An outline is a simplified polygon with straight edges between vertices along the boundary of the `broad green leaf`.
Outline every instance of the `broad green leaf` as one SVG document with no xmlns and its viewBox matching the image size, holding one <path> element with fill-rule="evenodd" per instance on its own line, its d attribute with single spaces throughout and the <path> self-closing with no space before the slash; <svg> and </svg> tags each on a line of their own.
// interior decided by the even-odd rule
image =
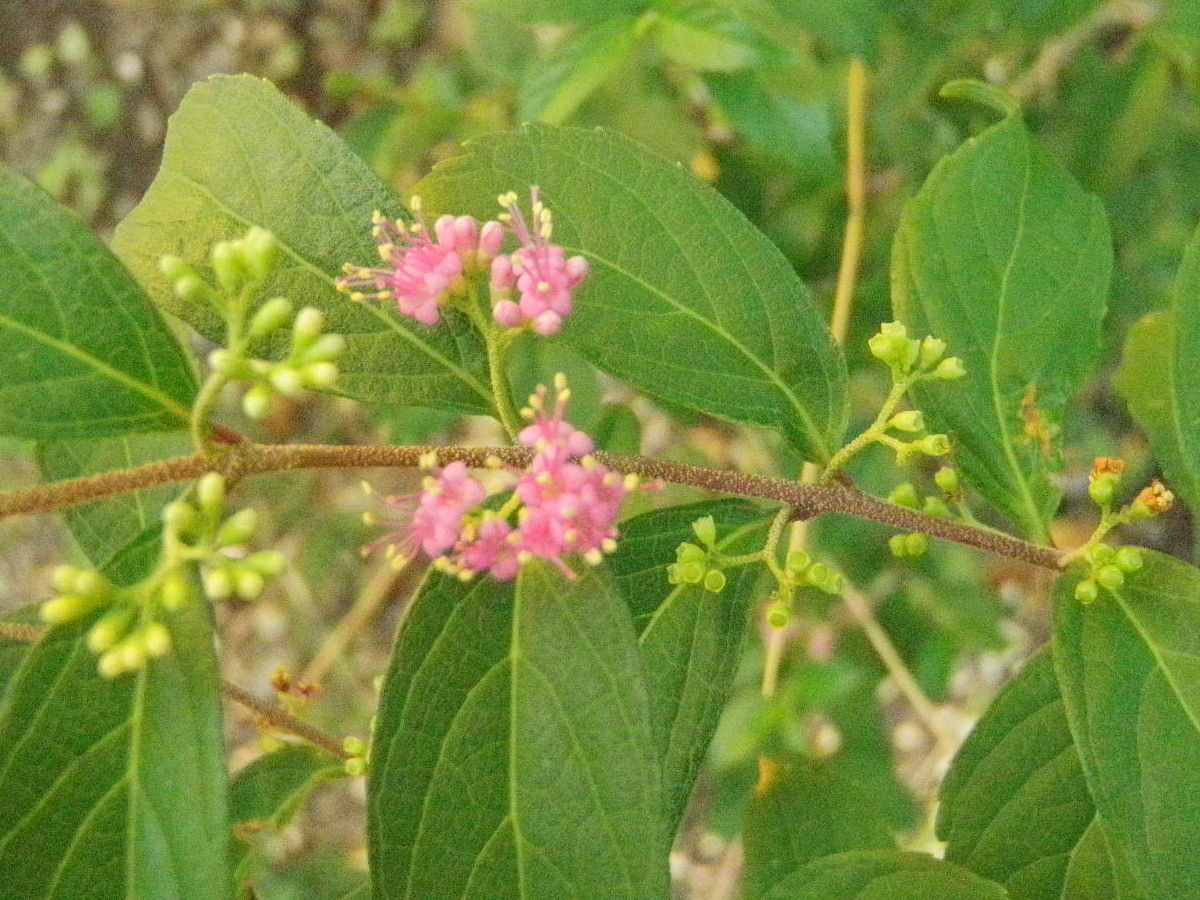
<svg viewBox="0 0 1200 900">
<path fill-rule="evenodd" d="M 801 281 L 778 250 L 721 196 L 683 171 L 625 138 L 601 131 L 535 125 L 469 142 L 466 155 L 440 164 L 417 188 L 435 210 L 458 210 L 484 216 L 494 215 L 496 194 L 538 184 L 555 218 L 554 240 L 590 260 L 592 276 L 580 291 L 563 335 L 590 362 L 657 398 L 728 420 L 777 428 L 808 458 L 823 461 L 840 442 L 846 423 L 846 377 L 844 361 Z"/>
<path fill-rule="evenodd" d="M 125 548 L 146 531 L 158 527 L 162 507 L 179 494 L 181 487 L 173 486 L 143 490 L 67 510 L 64 515 L 73 537 L 88 560 L 97 568 L 104 568 Z M 38 465 L 47 481 L 55 481 L 135 466 L 189 453 L 191 446 L 190 437 L 184 432 L 166 432 L 87 440 L 83 439 L 39 442 L 35 448 Z"/>
<path fill-rule="evenodd" d="M 949 353 L 963 358 L 968 375 L 958 381 L 923 383 L 915 395 L 936 429 L 951 433 L 962 469 L 973 486 L 1032 537 L 1043 540 L 1060 496 L 1047 474 L 1056 463 L 1063 410 L 1091 372 L 1098 357 L 1113 251 L 1101 202 L 1083 192 L 1047 154 L 1035 145 L 1019 117 L 1011 117 L 967 142 L 939 164 L 908 207 L 896 236 L 893 259 L 893 302 L 897 316 L 919 337 L 929 333 L 948 341 Z"/>
<path fill-rule="evenodd" d="M 1138 425 L 1149 437 L 1154 454 L 1172 488 L 1178 491 L 1193 509 L 1200 509 L 1200 373 L 1196 364 L 1200 348 L 1200 233 L 1198 229 L 1187 249 L 1173 287 L 1170 310 L 1147 316 L 1130 329 L 1116 383 Z"/>
<path fill-rule="evenodd" d="M 794 872 L 817 858 L 848 851 L 889 849 L 895 846 L 891 833 L 872 796 L 860 785 L 840 772 L 837 767 L 816 762 L 806 762 L 788 766 L 763 790 L 757 790 L 745 811 L 743 833 L 745 860 L 744 892 L 747 900 L 771 895 L 776 886 L 788 881 Z"/>
<path fill-rule="evenodd" d="M 901 900 L 1005 900 L 1009 896 L 1001 886 L 978 877 L 968 870 L 925 854 L 886 850 L 845 852 L 817 859 L 803 867 L 759 897 L 763 900 Z"/>
<path fill-rule="evenodd" d="M 939 836 L 947 842 L 946 858 L 1005 886 L 1012 897 L 1033 900 L 1086 900 L 1090 897 L 1119 897 L 1105 836 L 1087 788 L 1081 764 L 1072 739 L 1049 650 L 1035 656 L 992 703 L 959 752 L 943 784 L 937 825 Z"/>
<path fill-rule="evenodd" d="M 675 560 L 675 548 L 684 541 L 696 542 L 690 523 L 710 514 L 716 523 L 720 551 L 728 555 L 753 552 L 763 547 L 772 516 L 760 506 L 742 501 L 718 501 L 679 506 L 647 513 L 621 523 L 619 549 L 608 561 L 615 588 L 631 611 L 639 637 L 655 746 L 662 767 L 666 815 L 672 834 L 678 826 L 725 704 L 744 648 L 752 610 L 765 569 L 760 564 L 729 569 L 724 591 L 712 594 L 698 585 L 670 585 L 665 567 Z"/>
<path fill-rule="evenodd" d="M 1081 576 L 1078 570 L 1059 579 L 1055 594 L 1054 658 L 1060 689 L 1091 793 L 1111 843 L 1119 848 L 1145 893 L 1154 898 L 1194 897 L 1200 884 L 1200 859 L 1194 851 L 1200 839 L 1200 570 L 1173 558 L 1146 551 L 1146 566 L 1115 592 L 1102 591 L 1098 600 L 1086 607 L 1074 599 L 1073 591 Z"/>
<path fill-rule="evenodd" d="M 174 428 L 187 424 L 196 387 L 192 369 L 177 341 L 134 280 L 84 223 L 42 191 L 19 176 L 0 167 L 0 274 L 5 288 L 0 294 L 0 354 L 6 362 L 0 372 L 0 434 L 36 439 L 90 437 Z"/>
<path fill-rule="evenodd" d="M 538 121 L 559 125 L 568 120 L 578 107 L 622 65 L 626 62 L 637 45 L 640 34 L 638 20 L 630 18 L 616 18 L 599 23 L 567 38 L 545 59 L 534 63 L 525 78 L 521 93 L 520 116 L 522 121 Z"/>
<path fill-rule="evenodd" d="M 603 21 L 622 15 L 635 15 L 644 10 L 650 5 L 650 0 L 516 0 L 515 4 L 510 0 L 509 5 L 515 5 L 527 21 L 540 22 L 551 22 L 564 24 Z"/>
<path fill-rule="evenodd" d="M 341 776 L 344 772 L 338 761 L 322 751 L 307 745 L 290 745 L 259 758 L 242 769 L 232 778 L 229 789 L 229 815 L 234 834 L 231 856 L 236 884 L 244 883 L 256 862 L 255 842 L 258 835 L 265 830 L 277 830 L 288 824 L 316 787 L 327 780 Z"/>
<path fill-rule="evenodd" d="M 672 61 L 697 71 L 728 72 L 786 62 L 787 54 L 764 35 L 738 15 L 735 5 L 711 0 L 659 0 L 656 5 L 652 34 L 660 50 Z"/>
<path fill-rule="evenodd" d="M 28 654 L 32 645 L 23 641 L 0 638 L 0 704 L 4 703 L 3 698 L 8 685 Z M 0 622 L 27 625 L 41 625 L 37 604 L 33 604 L 0 613 Z"/>
<path fill-rule="evenodd" d="M 635 634 L 627 608 L 607 584 L 604 574 L 593 570 L 570 582 L 544 564 L 527 565 L 514 584 L 483 578 L 467 583 L 436 573 L 429 577 L 406 613 L 381 695 L 369 783 L 368 832 L 375 897 L 532 898 L 574 896 L 649 898 L 666 897 L 668 836 L 663 821 L 661 788 Z"/>
<path fill-rule="evenodd" d="M 96 672 L 96 658 L 83 644 L 88 623 L 54 629 L 27 655 L 0 704 L 0 897 L 21 900 L 37 898 L 175 898 L 223 900 L 231 895 L 227 864 L 226 779 L 218 678 L 208 606 L 195 603 L 173 615 L 169 625 L 175 647 L 169 656 L 152 661 L 143 672 L 105 681 Z"/>
<path fill-rule="evenodd" d="M 361 400 L 447 407 L 475 414 L 492 411 L 485 352 L 480 337 L 462 317 L 450 317 L 434 328 L 423 327 L 383 304 L 356 304 L 334 289 L 334 279 L 346 261 L 366 266 L 379 258 L 371 234 L 371 214 L 378 209 L 390 215 L 403 215 L 399 202 L 332 131 L 309 118 L 266 81 L 248 76 L 216 76 L 193 87 L 170 120 L 161 170 L 142 201 L 117 228 L 113 247 L 159 304 L 214 340 L 222 337 L 220 324 L 210 307 L 180 301 L 156 266 L 162 254 L 176 254 L 203 268 L 214 241 L 238 236 L 253 224 L 272 230 L 282 246 L 281 263 L 260 299 L 282 294 L 300 305 L 313 305 L 327 312 L 330 329 L 346 336 L 347 350 L 340 361 L 339 391 Z"/>
</svg>

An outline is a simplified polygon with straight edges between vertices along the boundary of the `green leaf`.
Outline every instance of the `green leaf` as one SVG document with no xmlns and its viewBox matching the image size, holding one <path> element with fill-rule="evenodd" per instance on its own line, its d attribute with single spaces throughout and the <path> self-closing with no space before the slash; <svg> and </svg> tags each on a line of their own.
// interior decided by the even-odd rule
<svg viewBox="0 0 1200 900">
<path fill-rule="evenodd" d="M 1055 465 L 1063 410 L 1091 372 L 1098 356 L 1112 260 L 1109 228 L 1099 200 L 1087 194 L 1033 141 L 1019 118 L 1012 117 L 980 134 L 941 162 L 907 208 L 896 238 L 893 259 L 893 301 L 896 313 L 918 337 L 929 333 L 948 341 L 949 353 L 963 358 L 968 375 L 958 381 L 923 383 L 915 395 L 936 429 L 951 432 L 962 469 L 973 486 L 1032 537 L 1043 540 L 1060 496 L 1046 474 Z"/>
<path fill-rule="evenodd" d="M 1195 363 L 1200 350 L 1200 233 L 1198 229 L 1188 246 L 1174 283 L 1170 310 L 1146 316 L 1130 330 L 1116 384 L 1136 422 L 1149 438 L 1155 456 L 1172 488 L 1178 491 L 1193 509 L 1200 509 L 1200 374 Z"/>
<path fill-rule="evenodd" d="M 845 852 L 814 860 L 760 896 L 761 900 L 903 900 L 1005 900 L 1009 896 L 1000 885 L 982 879 L 965 869 L 924 854 L 887 850 Z"/>
<path fill-rule="evenodd" d="M 1092 795 L 1109 839 L 1119 848 L 1147 895 L 1166 898 L 1195 896 L 1200 879 L 1200 858 L 1193 852 L 1200 839 L 1200 571 L 1174 558 L 1146 551 L 1146 567 L 1115 592 L 1102 591 L 1098 600 L 1086 607 L 1073 598 L 1080 571 L 1061 577 L 1055 592 L 1054 658 L 1062 697 Z"/>
<path fill-rule="evenodd" d="M 826 460 L 844 432 L 847 406 L 845 362 L 802 284 L 780 252 L 718 193 L 627 139 L 601 131 L 533 125 L 516 132 L 493 135 L 467 144 L 467 155 L 442 163 L 417 188 L 433 208 L 493 216 L 497 193 L 539 184 L 556 220 L 555 240 L 591 262 L 592 274 L 580 292 L 563 335 L 587 360 L 655 397 L 728 420 L 779 429 L 808 459 Z"/>
<path fill-rule="evenodd" d="M 788 881 L 794 872 L 817 858 L 847 851 L 889 849 L 895 845 L 890 832 L 872 796 L 860 785 L 840 771 L 837 765 L 806 762 L 785 768 L 764 791 L 756 791 L 745 812 L 743 834 L 745 853 L 745 876 L 744 889 L 747 900 L 771 895 L 776 886 Z"/>
<path fill-rule="evenodd" d="M 261 757 L 240 770 L 231 781 L 229 791 L 229 815 L 234 828 L 234 838 L 231 854 L 236 884 L 244 883 L 256 862 L 255 839 L 263 830 L 279 830 L 289 823 L 315 788 L 325 781 L 343 774 L 343 767 L 328 754 L 307 745 L 290 745 Z"/>
<path fill-rule="evenodd" d="M 158 530 L 161 509 L 181 492 L 181 486 L 171 486 L 143 490 L 70 509 L 64 514 L 69 529 L 87 559 L 97 568 L 104 568 L 124 549 L 147 530 Z M 38 464 L 47 482 L 127 468 L 185 454 L 191 450 L 191 439 L 186 432 L 166 432 L 88 440 L 82 439 L 38 442 L 35 450 Z"/>
<path fill-rule="evenodd" d="M 602 573 L 592 570 L 569 583 L 546 565 L 531 564 L 510 584 L 483 578 L 465 584 L 443 574 L 431 574 L 406 613 L 381 696 L 369 784 L 369 848 L 375 897 L 461 898 L 595 896 L 641 898 L 666 897 L 668 837 L 663 823 L 661 790 L 635 634 L 625 604 L 613 593 Z"/>
<path fill-rule="evenodd" d="M 658 0 L 652 34 L 660 50 L 670 59 L 678 64 L 698 71 L 715 72 L 731 72 L 767 65 L 777 65 L 787 61 L 788 55 L 764 35 L 739 16 L 731 5 L 710 0 Z"/>
<path fill-rule="evenodd" d="M 1103 827 L 1096 815 L 1060 696 L 1050 651 L 1036 654 L 993 702 L 959 752 L 943 784 L 937 825 L 938 835 L 947 842 L 946 858 L 1005 886 L 1012 897 L 1033 900 L 1077 900 L 1118 896 Z"/>
<path fill-rule="evenodd" d="M 675 549 L 681 542 L 696 540 L 690 523 L 710 514 L 716 523 L 720 551 L 730 556 L 762 549 L 772 516 L 761 507 L 745 501 L 720 501 L 694 504 L 653 511 L 622 522 L 618 551 L 608 559 L 614 586 L 631 611 L 638 632 L 655 745 L 662 768 L 667 822 L 672 834 L 677 829 L 729 693 L 744 649 L 751 612 L 766 567 L 758 564 L 728 569 L 726 586 L 720 594 L 707 591 L 698 585 L 670 585 L 665 567 L 675 561 Z"/>
<path fill-rule="evenodd" d="M 508 0 L 506 5 L 515 5 L 526 20 L 535 22 L 576 23 L 601 22 L 617 16 L 638 14 L 650 5 L 649 0 L 516 0 L 515 4 Z"/>
<path fill-rule="evenodd" d="M 163 254 L 176 254 L 204 269 L 212 243 L 242 234 L 253 224 L 272 230 L 282 246 L 282 261 L 259 299 L 281 294 L 298 304 L 316 306 L 327 313 L 330 330 L 346 336 L 347 349 L 339 362 L 339 391 L 357 399 L 451 408 L 472 413 L 492 412 L 483 340 L 462 317 L 452 316 L 437 327 L 425 328 L 382 304 L 357 304 L 335 290 L 334 281 L 344 263 L 369 264 L 378 257 L 370 229 L 373 210 L 403 216 L 399 202 L 332 131 L 310 119 L 266 81 L 248 76 L 216 76 L 193 86 L 170 121 L 161 170 L 142 201 L 116 229 L 114 248 L 158 303 L 215 341 L 224 337 L 216 313 L 204 304 L 187 303 L 175 297 L 157 262 Z"/>
<path fill-rule="evenodd" d="M 640 34 L 637 19 L 617 18 L 602 22 L 567 38 L 545 59 L 535 63 L 527 74 L 522 88 L 520 102 L 520 117 L 522 121 L 539 121 L 558 125 L 568 120 L 579 106 L 621 66 L 626 62 L 637 45 Z"/>
<path fill-rule="evenodd" d="M 32 645 L 24 641 L 10 640 L 0 637 L 0 705 L 7 687 L 25 659 Z M 36 603 L 0 613 L 0 622 L 39 626 L 41 622 Z"/>
<path fill-rule="evenodd" d="M 41 190 L 10 171 L 0 168 L 0 271 L 5 285 L 0 297 L 0 354 L 6 362 L 0 372 L 0 434 L 36 439 L 101 436 L 178 427 L 188 421 L 196 387 L 192 369 L 177 341 L 133 279 L 84 223 Z"/>
<path fill-rule="evenodd" d="M 0 897 L 24 900 L 36 898 L 176 898 L 224 900 L 231 895 L 227 865 L 226 776 L 218 678 L 208 606 L 196 602 L 175 614 L 169 624 L 174 644 L 171 655 L 153 661 L 140 673 L 105 681 L 96 672 L 96 658 L 83 643 L 88 623 L 54 629 L 27 655 L 0 704 Z"/>
</svg>

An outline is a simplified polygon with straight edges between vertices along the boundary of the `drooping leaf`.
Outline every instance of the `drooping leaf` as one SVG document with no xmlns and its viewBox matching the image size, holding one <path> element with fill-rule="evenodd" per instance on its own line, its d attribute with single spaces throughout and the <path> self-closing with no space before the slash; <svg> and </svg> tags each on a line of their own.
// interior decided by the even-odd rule
<svg viewBox="0 0 1200 900">
<path fill-rule="evenodd" d="M 0 897 L 13 900 L 40 898 L 108 898 L 151 897 L 226 900 L 231 895 L 227 862 L 226 777 L 218 679 L 208 607 L 197 603 L 174 614 L 169 623 L 174 646 L 169 656 L 151 661 L 144 671 L 105 681 L 96 671 L 96 657 L 84 646 L 87 624 L 55 628 L 29 652 L 0 704 Z"/>
<path fill-rule="evenodd" d="M 117 228 L 113 247 L 158 303 L 213 339 L 221 337 L 218 319 L 210 307 L 177 299 L 156 266 L 161 255 L 176 254 L 204 269 L 213 242 L 238 236 L 253 224 L 272 230 L 282 247 L 280 265 L 259 299 L 283 294 L 299 305 L 314 305 L 327 313 L 330 329 L 345 336 L 348 348 L 339 362 L 339 391 L 358 399 L 451 408 L 472 413 L 488 413 L 492 409 L 485 353 L 480 337 L 462 317 L 448 316 L 438 327 L 425 327 L 383 305 L 357 304 L 335 290 L 333 280 L 346 262 L 370 266 L 378 257 L 371 235 L 372 211 L 401 215 L 400 203 L 331 130 L 309 118 L 266 81 L 248 76 L 217 76 L 193 86 L 170 121 L 161 170 L 142 201 Z"/>
<path fill-rule="evenodd" d="M 968 870 L 925 854 L 886 850 L 845 852 L 820 858 L 804 866 L 760 896 L 764 900 L 916 900 L 1004 900 L 1009 896 L 1003 887 L 974 875 Z"/>
<path fill-rule="evenodd" d="M 948 341 L 949 353 L 962 357 L 968 374 L 962 380 L 922 384 L 915 394 L 935 427 L 952 434 L 961 466 L 971 484 L 1030 536 L 1043 540 L 1060 495 L 1047 476 L 1056 463 L 1064 409 L 1092 370 L 1098 356 L 1113 253 L 1106 218 L 1098 199 L 1088 195 L 1033 141 L 1019 117 L 1013 116 L 983 132 L 941 162 L 907 208 L 896 236 L 893 259 L 893 302 L 897 316 L 919 337 L 929 333 Z"/>
<path fill-rule="evenodd" d="M 569 119 L 576 109 L 626 61 L 637 45 L 639 32 L 637 19 L 615 18 L 597 24 L 569 37 L 544 60 L 535 63 L 527 74 L 521 92 L 521 120 L 561 124 Z"/>
<path fill-rule="evenodd" d="M 808 458 L 823 461 L 840 441 L 847 420 L 845 363 L 799 279 L 779 251 L 718 193 L 627 139 L 601 131 L 535 125 L 471 142 L 465 155 L 439 165 L 416 189 L 434 209 L 494 215 L 496 194 L 538 184 L 555 218 L 554 240 L 590 261 L 592 275 L 579 293 L 563 335 L 586 359 L 655 397 L 728 420 L 777 428 Z"/>
<path fill-rule="evenodd" d="M 442 574 L 431 574 L 407 612 L 382 691 L 369 785 L 368 832 L 375 897 L 470 898 L 589 896 L 650 898 L 667 896 L 666 859 L 668 839 L 663 820 L 660 781 L 635 634 L 627 608 L 595 569 L 569 583 L 547 566 L 527 565 L 514 584 L 482 578 L 466 584 Z"/>
<path fill-rule="evenodd" d="M 1080 572 L 1061 577 L 1055 591 L 1054 660 L 1063 701 L 1091 793 L 1111 843 L 1122 854 L 1146 894 L 1151 897 L 1194 897 L 1200 884 L 1200 859 L 1193 851 L 1200 838 L 1200 570 L 1170 557 L 1147 551 L 1145 569 L 1128 577 L 1125 585 L 1086 606 L 1073 599 Z"/>
<path fill-rule="evenodd" d="M 289 745 L 259 758 L 239 771 L 230 782 L 229 813 L 234 835 L 231 853 L 235 884 L 243 883 L 256 863 L 255 838 L 265 830 L 277 830 L 288 824 L 316 787 L 324 781 L 343 774 L 343 767 L 326 753 L 307 745 Z"/>
<path fill-rule="evenodd" d="M 1038 653 L 995 699 L 958 754 L 944 782 L 937 825 L 939 836 L 947 842 L 946 858 L 1005 886 L 1011 897 L 1032 900 L 1085 900 L 1089 897 L 1120 897 L 1103 829 L 1090 796 L 1059 692 L 1052 657 L 1048 650 Z"/>
<path fill-rule="evenodd" d="M 0 354 L 6 362 L 0 371 L 0 433 L 25 438 L 62 438 L 93 437 L 180 427 L 188 422 L 190 404 L 196 389 L 193 371 L 180 346 L 135 281 L 83 222 L 38 188 L 10 171 L 0 168 L 0 271 L 5 289 L 0 293 Z"/>
<path fill-rule="evenodd" d="M 1195 362 L 1200 351 L 1200 233 L 1199 229 L 1187 248 L 1175 281 L 1169 310 L 1148 315 L 1130 330 L 1116 383 L 1138 425 L 1149 437 L 1154 454 L 1172 488 L 1178 491 L 1194 509 L 1200 509 L 1200 372 Z"/>
<path fill-rule="evenodd" d="M 699 503 L 653 511 L 622 522 L 619 549 L 608 560 L 615 588 L 632 612 L 639 639 L 655 745 L 662 768 L 666 815 L 671 833 L 675 833 L 728 696 L 747 636 L 750 615 L 764 569 L 760 564 L 730 568 L 723 592 L 713 594 L 699 585 L 670 585 L 665 566 L 675 561 L 675 549 L 683 541 L 697 541 L 690 524 L 703 516 L 714 516 L 721 553 L 732 556 L 762 549 L 772 516 L 761 507 L 743 500 Z"/>
<path fill-rule="evenodd" d="M 861 786 L 834 768 L 816 761 L 787 766 L 764 790 L 757 791 L 745 810 L 743 832 L 745 855 L 744 889 L 747 900 L 771 895 L 776 886 L 786 882 L 798 869 L 821 857 L 848 851 L 889 849 L 895 846 L 890 831 L 873 797 Z"/>
<path fill-rule="evenodd" d="M 94 567 L 103 568 L 145 531 L 156 529 L 159 524 L 162 507 L 179 494 L 181 487 L 173 485 L 139 491 L 73 508 L 64 513 L 68 527 L 80 548 Z M 190 439 L 185 432 L 165 432 L 87 440 L 83 439 L 39 442 L 36 447 L 38 465 L 47 481 L 55 481 L 135 466 L 185 454 L 190 450 Z"/>
</svg>

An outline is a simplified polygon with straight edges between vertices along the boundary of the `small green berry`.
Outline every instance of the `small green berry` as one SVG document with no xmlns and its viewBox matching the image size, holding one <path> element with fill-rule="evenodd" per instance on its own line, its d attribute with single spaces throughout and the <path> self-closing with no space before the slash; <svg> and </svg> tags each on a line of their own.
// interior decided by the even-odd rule
<svg viewBox="0 0 1200 900">
<path fill-rule="evenodd" d="M 695 562 L 702 563 L 706 561 L 708 556 L 705 550 L 698 545 L 688 542 L 683 542 L 676 547 L 676 555 L 677 561 L 681 563 L 690 562 Z"/>
<path fill-rule="evenodd" d="M 961 359 L 957 357 L 950 357 L 943 360 L 938 364 L 933 373 L 936 378 L 943 380 L 954 380 L 965 376 L 966 372 L 965 368 Z"/>
<path fill-rule="evenodd" d="M 713 593 L 720 593 L 726 585 L 727 581 L 725 573 L 718 569 L 713 569 L 707 572 L 703 580 L 703 585 L 706 590 Z"/>
<path fill-rule="evenodd" d="M 252 569 L 240 567 L 234 571 L 234 584 L 236 594 L 244 600 L 254 600 L 261 596 L 265 588 L 265 580 L 262 574 Z"/>
<path fill-rule="evenodd" d="M 1125 573 L 1130 574 L 1140 570 L 1144 564 L 1144 559 L 1143 554 L 1138 548 L 1125 546 L 1117 550 L 1114 559 L 1114 564 Z"/>
<path fill-rule="evenodd" d="M 1097 543 L 1088 548 L 1085 554 L 1087 561 L 1094 567 L 1099 567 L 1107 564 L 1113 561 L 1116 551 L 1112 546 L 1102 543 Z"/>
<path fill-rule="evenodd" d="M 1095 581 L 1091 579 L 1085 579 L 1076 586 L 1074 594 L 1076 599 L 1083 604 L 1089 604 L 1093 602 L 1097 599 L 1099 594 L 1098 587 Z"/>
<path fill-rule="evenodd" d="M 904 482 L 894 488 L 890 493 L 888 497 L 888 501 L 893 504 L 904 507 L 913 509 L 917 509 L 920 504 L 920 496 L 915 486 L 909 482 Z"/>
<path fill-rule="evenodd" d="M 895 414 L 889 422 L 889 426 L 898 430 L 906 432 L 916 432 L 922 430 L 925 426 L 923 415 L 919 410 L 908 410 Z"/>
<path fill-rule="evenodd" d="M 806 570 L 812 563 L 811 557 L 804 550 L 794 550 L 789 552 L 786 558 L 785 565 L 786 569 L 792 573 L 799 574 Z"/>
<path fill-rule="evenodd" d="M 956 470 L 947 466 L 943 466 L 935 473 L 934 478 L 935 482 L 941 491 L 945 494 L 952 497 L 957 496 L 959 492 L 960 486 L 958 474 Z"/>
<path fill-rule="evenodd" d="M 192 592 L 191 585 L 185 576 L 177 572 L 173 572 L 164 579 L 160 595 L 163 606 L 169 611 L 175 611 L 182 608 L 189 602 Z"/>
<path fill-rule="evenodd" d="M 1121 569 L 1115 565 L 1111 564 L 1100 567 L 1095 573 L 1095 579 L 1100 585 L 1109 590 L 1117 590 L 1124 584 L 1125 576 Z"/>
<path fill-rule="evenodd" d="M 903 534 L 897 534 L 891 536 L 888 541 L 889 550 L 895 558 L 904 558 L 908 553 L 906 538 L 907 536 Z"/>
<path fill-rule="evenodd" d="M 203 574 L 202 580 L 205 594 L 210 600 L 219 601 L 229 598 L 234 593 L 234 586 L 232 577 L 226 567 L 222 567 L 210 569 Z"/>
<path fill-rule="evenodd" d="M 924 555 L 928 549 L 928 537 L 923 533 L 912 533 L 905 536 L 905 542 L 907 554 L 912 557 L 916 557 Z"/>
<path fill-rule="evenodd" d="M 77 621 L 87 614 L 93 608 L 94 604 L 81 597 L 69 595 L 64 595 L 43 602 L 39 608 L 39 615 L 42 621 L 52 625 L 67 624 Z"/>
<path fill-rule="evenodd" d="M 949 438 L 944 434 L 933 434 L 925 437 L 914 443 L 915 447 L 921 452 L 929 456 L 941 456 L 949 453 L 951 448 Z"/>
<path fill-rule="evenodd" d="M 787 626 L 791 620 L 791 611 L 789 605 L 782 600 L 776 600 L 769 605 L 766 611 L 766 620 L 770 626 L 777 629 L 781 629 Z"/>
<path fill-rule="evenodd" d="M 361 777 L 366 773 L 367 765 L 365 760 L 361 757 L 356 756 L 349 759 L 344 762 L 344 769 L 347 774 L 352 777 Z"/>
<path fill-rule="evenodd" d="M 102 653 L 111 649 L 117 645 L 128 632 L 135 614 L 133 609 L 128 607 L 113 611 L 105 616 L 92 626 L 88 633 L 86 641 L 88 648 L 94 653 Z"/>
<path fill-rule="evenodd" d="M 365 755 L 367 748 L 366 744 L 362 739 L 355 736 L 347 736 L 343 742 L 343 748 L 350 756 L 361 757 Z"/>
<path fill-rule="evenodd" d="M 1091 480 L 1088 489 L 1089 496 L 1098 506 L 1107 507 L 1112 503 L 1115 495 L 1116 481 L 1115 477 L 1111 475 L 1102 475 Z"/>
<path fill-rule="evenodd" d="M 148 655 L 153 658 L 166 656 L 170 652 L 172 644 L 169 632 L 163 624 L 156 622 L 151 622 L 144 626 L 140 633 L 140 640 Z"/>
<path fill-rule="evenodd" d="M 945 501 L 938 497 L 934 496 L 930 496 L 925 498 L 922 509 L 923 512 L 928 515 L 941 518 L 949 518 L 951 514 L 950 510 Z"/>
<path fill-rule="evenodd" d="M 690 584 L 699 584 L 705 576 L 705 567 L 697 562 L 691 561 L 680 564 L 680 575 L 682 582 Z"/>
</svg>

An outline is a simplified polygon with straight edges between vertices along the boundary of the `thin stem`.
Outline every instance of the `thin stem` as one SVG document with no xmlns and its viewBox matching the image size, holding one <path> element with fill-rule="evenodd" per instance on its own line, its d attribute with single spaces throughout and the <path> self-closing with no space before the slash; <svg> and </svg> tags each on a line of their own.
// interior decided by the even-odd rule
<svg viewBox="0 0 1200 900">
<path fill-rule="evenodd" d="M 847 339 L 864 240 L 867 188 L 866 165 L 866 128 L 868 89 L 867 69 L 861 59 L 855 58 L 850 61 L 847 86 L 847 158 L 845 179 L 848 213 L 830 327 L 832 334 L 839 345 L 844 345 Z"/>
<path fill-rule="evenodd" d="M 222 680 L 221 688 L 223 696 L 251 710 L 256 716 L 276 730 L 299 738 L 343 760 L 351 758 L 337 739 L 316 727 L 297 718 L 275 704 L 259 700 L 235 684 Z M 0 621 L 0 639 L 31 643 L 39 641 L 49 629 L 43 626 L 36 626 Z"/>
<path fill-rule="evenodd" d="M 212 372 L 203 383 L 194 401 L 191 413 L 190 428 L 193 443 L 197 451 L 202 454 L 212 453 L 215 448 L 212 431 L 211 416 L 220 398 L 220 393 L 230 379 L 222 373 Z"/>
<path fill-rule="evenodd" d="M 515 441 L 522 428 L 522 420 L 518 409 L 514 401 L 506 370 L 505 361 L 510 340 L 496 329 L 492 328 L 486 334 L 490 381 L 499 419 L 510 440 Z"/>
<path fill-rule="evenodd" d="M 887 425 L 908 388 L 910 384 L 909 379 L 903 378 L 894 383 L 875 420 L 867 429 L 835 453 L 822 473 L 821 482 L 827 484 L 831 482 L 834 476 L 847 462 L 872 443 L 894 441 L 885 432 Z"/>
</svg>

